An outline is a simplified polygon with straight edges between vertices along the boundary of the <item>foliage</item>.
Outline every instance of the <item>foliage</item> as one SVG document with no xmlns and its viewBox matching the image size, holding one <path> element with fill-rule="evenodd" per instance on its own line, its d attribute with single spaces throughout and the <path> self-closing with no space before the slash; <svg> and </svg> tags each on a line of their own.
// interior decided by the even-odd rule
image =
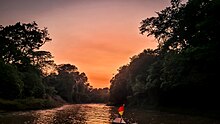
<svg viewBox="0 0 220 124">
<path fill-rule="evenodd" d="M 23 91 L 24 83 L 21 78 L 21 74 L 17 69 L 15 66 L 8 64 L 4 64 L 1 60 L 0 62 L 0 71 L 1 69 L 0 74 L 0 98 L 11 99 L 17 98 L 21 97 L 22 91 Z"/>
<path fill-rule="evenodd" d="M 28 65 L 33 61 L 34 55 L 35 50 L 37 50 L 46 42 L 50 40 L 51 40 L 48 36 L 48 32 L 46 28 L 45 28 L 42 30 L 38 28 L 36 23 L 35 22 L 26 24 L 22 24 L 19 22 L 14 25 L 10 25 L 5 27 L 1 27 L 0 30 L 0 40 L 1 38 L 0 47 L 1 51 L 0 54 L 1 58 L 5 63 L 16 64 Z"/>
<path fill-rule="evenodd" d="M 141 34 L 147 33 L 147 36 L 154 35 L 158 42 L 158 48 L 154 50 L 154 59 L 147 58 L 147 61 L 143 59 L 139 62 L 131 61 L 130 64 L 125 66 L 125 71 L 119 71 L 111 81 L 110 98 L 115 100 L 112 102 L 117 102 L 116 100 L 120 100 L 117 95 L 123 88 L 130 86 L 131 91 L 127 89 L 124 90 L 123 97 L 127 97 L 132 100 L 132 103 L 137 103 L 166 106 L 194 107 L 199 108 L 219 108 L 218 98 L 220 93 L 219 90 L 218 75 L 220 59 L 219 48 L 220 48 L 218 40 L 219 32 L 217 31 L 220 27 L 219 19 L 217 18 L 220 5 L 219 0 L 189 0 L 186 4 L 182 4 L 180 0 L 171 0 L 171 7 L 166 7 L 163 11 L 157 12 L 157 17 L 153 17 L 142 20 L 140 28 L 139 26 Z M 124 81 L 120 80 L 123 76 Z M 132 66 L 131 62 L 136 66 Z M 129 97 L 128 93 L 132 93 Z M 139 67 L 140 68 L 135 68 L 132 67 Z M 123 81 L 123 85 L 119 85 L 122 83 Z"/>
<path fill-rule="evenodd" d="M 11 100 L 0 99 L 0 109 L 3 110 L 30 110 L 43 109 L 47 109 L 59 106 L 58 104 L 57 106 L 55 102 L 54 104 L 54 101 L 43 99 L 35 99 L 30 97 L 30 98 L 23 99 L 19 99 Z"/>
<path fill-rule="evenodd" d="M 34 53 L 34 57 L 35 56 L 33 61 L 33 65 L 40 69 L 43 76 L 46 76 L 53 71 L 54 64 L 54 60 L 52 60 L 53 57 L 51 53 L 47 51 L 35 51 Z"/>
<path fill-rule="evenodd" d="M 52 54 L 48 51 L 39 51 L 40 47 L 50 40 L 47 28 L 41 29 L 38 26 L 35 22 L 29 23 L 21 23 L 19 22 L 14 25 L 4 26 L 6 27 L 0 26 L 0 71 L 0 98 L 4 99 L 2 103 L 3 108 L 10 109 L 10 107 L 20 109 L 30 109 L 37 108 L 39 109 L 53 105 L 50 102 L 56 103 L 56 101 L 51 101 L 51 99 L 61 98 L 58 96 L 60 96 L 65 100 L 70 103 L 97 102 L 106 102 L 107 98 L 106 93 L 105 94 L 106 89 L 100 90 L 96 93 L 92 88 L 88 82 L 88 78 L 84 72 L 80 73 L 75 65 L 65 64 L 55 65 Z M 8 100 L 12 100 L 20 98 L 22 100 L 14 101 L 6 101 Z"/>
<path fill-rule="evenodd" d="M 22 72 L 23 76 L 24 86 L 24 91 L 23 93 L 24 97 L 29 97 L 42 98 L 44 96 L 45 92 L 45 86 L 43 85 L 41 76 L 39 72 L 34 67 L 33 67 L 26 68 L 26 71 Z"/>
<path fill-rule="evenodd" d="M 29 23 L 21 23 L 19 22 L 14 25 L 4 26 L 6 27 L 0 26 L 0 45 L 1 53 L 0 51 L 1 71 L 1 98 L 9 99 L 22 98 L 30 97 L 41 98 L 45 95 L 45 87 L 42 81 L 43 73 L 43 69 L 48 65 L 53 63 L 52 59 L 51 61 L 52 56 L 50 52 L 44 51 L 38 51 L 42 45 L 51 40 L 48 35 L 48 32 L 46 28 L 42 29 L 41 30 L 35 22 Z"/>
<path fill-rule="evenodd" d="M 88 102 L 95 103 L 107 103 L 109 100 L 109 88 L 97 88 L 99 89 L 95 88 L 90 91 L 89 100 Z"/>
<path fill-rule="evenodd" d="M 145 92 L 146 79 L 147 75 L 146 75 L 148 67 L 156 60 L 154 60 L 156 56 L 157 55 L 155 51 L 149 49 L 144 51 L 138 55 L 134 56 L 131 59 L 130 57 L 131 61 L 128 65 L 120 67 L 117 74 L 111 79 L 110 92 L 110 102 L 112 102 L 116 104 L 121 104 L 126 101 L 127 101 L 127 97 L 134 95 L 137 95 Z"/>
<path fill-rule="evenodd" d="M 45 77 L 44 82 L 50 87 L 54 87 L 57 92 L 56 93 L 62 97 L 65 100 L 71 103 L 76 103 L 87 102 L 87 101 L 89 94 L 89 84 L 87 81 L 88 79 L 85 73 L 80 73 L 75 65 L 67 64 L 61 64 L 56 66 L 57 74 L 56 73 L 52 73 L 52 74 Z"/>
</svg>

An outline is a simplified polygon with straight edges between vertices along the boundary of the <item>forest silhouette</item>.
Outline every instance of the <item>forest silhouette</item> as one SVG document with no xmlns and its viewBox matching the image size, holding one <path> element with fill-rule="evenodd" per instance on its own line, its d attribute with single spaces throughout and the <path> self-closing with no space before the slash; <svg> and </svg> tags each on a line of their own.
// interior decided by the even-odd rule
<svg viewBox="0 0 220 124">
<path fill-rule="evenodd" d="M 111 79 L 110 94 L 110 102 L 113 104 L 122 104 L 125 100 L 128 106 L 168 107 L 185 108 L 204 110 L 212 110 L 219 111 L 219 96 L 220 92 L 219 75 L 219 64 L 220 62 L 218 30 L 220 29 L 220 22 L 218 18 L 217 20 L 220 4 L 219 0 L 190 0 L 184 4 L 177 0 L 171 0 L 171 6 L 164 9 L 159 12 L 156 12 L 157 16 L 148 18 L 141 21 L 139 29 L 141 34 L 147 34 L 147 36 L 153 36 L 157 39 L 158 43 L 157 49 L 150 49 L 144 50 L 141 53 L 130 58 L 130 63 L 122 66 L 118 69 L 118 73 Z"/>
<path fill-rule="evenodd" d="M 48 51 L 42 51 L 38 49 L 42 46 L 47 42 L 52 40 L 49 36 L 47 28 L 41 29 L 38 26 L 36 22 L 28 23 L 21 23 L 19 22 L 14 25 L 4 26 L 6 27 L 0 26 L 0 36 L 1 40 L 0 45 L 1 52 L 0 53 L 1 58 L 0 61 L 0 102 L 0 109 L 37 109 L 55 107 L 61 105 L 65 103 L 77 103 L 100 102 L 107 102 L 108 98 L 108 88 L 93 88 L 88 82 L 88 78 L 84 72 L 80 73 L 75 65 L 67 64 L 60 64 L 58 65 L 54 62 L 52 54 Z"/>
</svg>

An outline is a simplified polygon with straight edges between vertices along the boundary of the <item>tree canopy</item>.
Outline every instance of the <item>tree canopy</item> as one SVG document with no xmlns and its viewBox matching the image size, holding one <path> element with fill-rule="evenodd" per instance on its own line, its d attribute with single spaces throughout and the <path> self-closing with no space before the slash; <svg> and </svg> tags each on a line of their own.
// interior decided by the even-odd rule
<svg viewBox="0 0 220 124">
<path fill-rule="evenodd" d="M 1 42 L 0 47 L 1 45 L 1 51 L 0 55 L 2 60 L 6 63 L 17 64 L 21 64 L 26 65 L 31 63 L 32 62 L 33 62 L 35 55 L 34 53 L 37 49 L 38 51 L 40 47 L 51 39 L 49 38 L 47 29 L 45 27 L 43 30 L 39 29 L 38 25 L 34 22 L 26 24 L 24 23 L 22 24 L 19 22 L 14 25 L 11 25 L 4 27 L 1 26 L 0 31 L 0 36 Z"/>
<path fill-rule="evenodd" d="M 141 21 L 139 29 L 141 34 L 147 34 L 147 36 L 153 35 L 158 40 L 158 48 L 152 51 L 153 55 L 151 60 L 150 58 L 145 59 L 139 53 L 138 57 L 140 62 L 136 64 L 135 60 L 131 60 L 130 64 L 125 66 L 124 67 L 126 71 L 119 70 L 117 74 L 113 78 L 111 82 L 110 97 L 113 103 L 127 99 L 131 104 L 142 105 L 151 105 L 192 107 L 203 108 L 212 108 L 219 107 L 219 103 L 217 99 L 220 93 L 219 91 L 218 74 L 220 67 L 218 63 L 220 63 L 219 45 L 218 38 L 219 34 L 217 30 L 220 28 L 220 22 L 218 18 L 217 19 L 220 6 L 219 0 L 190 0 L 184 4 L 179 0 L 171 0 L 171 6 L 167 7 L 159 12 L 156 12 L 157 16 L 148 18 Z M 119 97 L 117 91 L 125 92 L 121 98 L 114 100 Z M 119 80 L 122 75 L 124 75 L 124 81 Z M 133 68 L 134 63 L 138 70 L 132 69 Z M 124 86 L 129 86 L 129 88 L 125 88 Z M 120 84 L 124 82 L 122 87 Z M 120 89 L 127 89 L 123 91 Z"/>
<path fill-rule="evenodd" d="M 0 99 L 11 99 L 9 100 L 31 98 L 50 99 L 51 97 L 58 98 L 55 96 L 59 96 L 67 102 L 72 103 L 95 102 L 105 102 L 108 98 L 108 92 L 105 93 L 106 89 L 93 89 L 90 85 L 87 77 L 84 72 L 79 72 L 77 66 L 70 64 L 62 64 L 58 65 L 54 62 L 52 54 L 48 51 L 43 51 L 39 49 L 47 42 L 52 40 L 49 36 L 47 28 L 40 29 L 36 22 L 26 23 L 21 23 L 19 22 L 14 25 L 4 26 L 6 27 L 0 26 L 0 71 Z M 103 97 L 102 98 L 98 98 L 97 94 L 98 95 Z"/>
<path fill-rule="evenodd" d="M 42 97 L 45 93 L 44 85 L 42 83 L 41 71 L 41 67 L 45 66 L 48 61 L 54 62 L 51 60 L 52 56 L 46 56 L 46 55 L 51 55 L 50 52 L 42 51 L 42 54 L 39 54 L 39 48 L 45 43 L 51 40 L 48 33 L 47 29 L 45 27 L 42 31 L 35 22 L 29 23 L 21 23 L 19 22 L 14 25 L 4 26 L 6 27 L 0 26 L 0 50 L 1 48 L 0 57 L 0 61 L 2 66 L 1 73 L 2 78 L 0 79 L 1 84 L 2 92 L 1 98 L 7 98 L 11 99 L 18 98 L 23 98 L 31 96 L 38 97 Z M 15 96 L 15 92 L 17 93 Z"/>
</svg>

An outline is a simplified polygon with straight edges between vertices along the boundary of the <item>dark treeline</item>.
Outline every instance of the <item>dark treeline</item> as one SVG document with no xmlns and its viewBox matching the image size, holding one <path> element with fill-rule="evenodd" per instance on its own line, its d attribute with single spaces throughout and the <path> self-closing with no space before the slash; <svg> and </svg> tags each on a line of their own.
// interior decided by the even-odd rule
<svg viewBox="0 0 220 124">
<path fill-rule="evenodd" d="M 168 107 L 194 108 L 201 109 L 214 109 L 219 110 L 220 106 L 219 98 L 220 96 L 219 72 L 220 68 L 220 51 L 219 37 L 220 21 L 218 17 L 220 10 L 220 0 L 190 0 L 186 3 L 182 4 L 180 0 L 171 0 L 171 6 L 166 8 L 159 12 L 156 12 L 158 16 L 145 19 L 141 21 L 140 31 L 141 35 L 145 33 L 149 36 L 154 36 L 158 42 L 158 48 L 153 50 L 151 49 L 145 50 L 141 53 L 130 58 L 129 64 L 123 66 L 118 69 L 118 73 L 111 79 L 110 94 L 110 102 L 113 104 L 120 104 L 126 101 L 126 105 L 135 106 Z"/>
<path fill-rule="evenodd" d="M 41 29 L 38 26 L 35 22 L 29 23 L 27 24 L 18 22 L 14 25 L 10 25 L 4 27 L 0 25 L 0 92 L 0 109 L 26 109 L 27 106 L 38 107 L 38 105 L 42 105 L 42 108 L 50 106 L 54 106 L 56 102 L 59 103 L 74 103 L 103 102 L 107 102 L 108 98 L 109 90 L 108 88 L 95 89 L 88 83 L 88 79 L 85 73 L 80 73 L 75 65 L 68 64 L 64 64 L 56 65 L 54 62 L 53 57 L 49 51 L 40 51 L 39 48 L 52 39 L 49 36 L 47 28 Z"/>
</svg>

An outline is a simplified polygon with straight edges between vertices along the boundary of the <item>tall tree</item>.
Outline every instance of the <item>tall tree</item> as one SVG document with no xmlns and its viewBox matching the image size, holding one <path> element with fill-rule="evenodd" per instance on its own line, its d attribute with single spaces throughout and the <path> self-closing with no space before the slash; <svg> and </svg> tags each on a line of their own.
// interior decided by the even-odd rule
<svg viewBox="0 0 220 124">
<path fill-rule="evenodd" d="M 57 68 L 57 74 L 52 74 L 46 77 L 45 81 L 47 85 L 51 87 L 55 87 L 55 91 L 56 90 L 58 95 L 59 95 L 65 100 L 68 102 L 73 103 L 79 103 L 84 102 L 87 100 L 89 93 L 89 86 L 88 79 L 85 73 L 80 73 L 75 65 L 67 64 L 59 64 L 61 65 L 57 65 L 56 70 Z"/>
<path fill-rule="evenodd" d="M 217 73 L 220 68 L 219 64 L 220 60 L 219 48 L 220 48 L 218 40 L 219 33 L 217 31 L 220 27 L 219 19 L 217 18 L 220 5 L 219 0 L 190 0 L 185 4 L 181 4 L 181 0 L 171 0 L 171 6 L 159 12 L 157 12 L 158 16 L 145 19 L 141 23 L 140 30 L 141 34 L 146 33 L 149 35 L 154 35 L 158 40 L 159 44 L 158 48 L 160 57 L 162 62 L 159 73 L 161 74 L 159 78 L 162 83 L 158 83 L 159 86 L 162 92 L 163 90 L 162 97 L 165 103 L 166 102 L 170 101 L 169 104 L 175 104 L 178 100 L 178 104 L 194 104 L 198 106 L 201 105 L 206 105 L 210 104 L 210 101 L 216 101 L 213 103 L 218 103 L 216 99 L 219 93 L 218 91 L 220 84 L 215 80 L 218 80 L 218 73 Z"/>
<path fill-rule="evenodd" d="M 111 82 L 110 89 L 110 102 L 112 102 L 116 104 L 121 104 L 129 98 L 130 99 L 134 99 L 138 100 L 139 98 L 136 99 L 135 97 L 138 97 L 142 95 L 145 95 L 147 82 L 146 83 L 146 79 L 148 75 L 147 71 L 148 69 L 155 60 L 157 53 L 153 50 L 147 49 L 149 50 L 145 50 L 141 53 L 130 58 L 130 63 L 121 67 L 118 69 L 118 73 L 111 79 L 110 84 Z M 136 101 L 134 100 L 128 100 L 131 102 L 135 103 Z"/>
<path fill-rule="evenodd" d="M 24 82 L 22 81 L 21 74 L 17 69 L 16 66 L 10 65 L 11 64 L 6 64 L 0 60 L 0 91 L 0 98 L 9 99 L 21 98 L 24 85 Z"/>
<path fill-rule="evenodd" d="M 2 84 L 4 89 L 6 96 L 9 91 L 20 92 L 16 94 L 23 94 L 19 97 L 35 97 L 42 98 L 45 93 L 45 87 L 42 81 L 42 72 L 46 65 L 53 63 L 52 56 L 49 51 L 39 51 L 40 47 L 50 40 L 47 28 L 41 29 L 38 26 L 35 22 L 29 23 L 21 23 L 19 22 L 14 25 L 4 26 L 6 27 L 0 26 L 0 57 L 1 65 L 5 65 L 2 67 L 6 68 L 8 67 L 10 71 L 3 69 L 1 70 L 4 76 L 0 84 Z M 17 78 L 17 81 L 12 80 Z M 16 95 L 12 98 L 17 98 Z M 18 88 L 15 90 L 16 86 Z M 11 87 L 8 86 L 11 85 Z"/>
<path fill-rule="evenodd" d="M 33 61 L 34 55 L 33 53 L 40 48 L 43 44 L 51 39 L 49 38 L 47 28 L 45 28 L 41 30 L 35 22 L 30 23 L 26 24 L 24 23 L 22 24 L 19 22 L 14 25 L 11 25 L 4 27 L 1 26 L 0 31 L 0 37 L 1 41 L 0 42 L 1 50 L 0 54 L 1 58 L 5 63 L 18 64 L 28 65 L 29 64 Z"/>
</svg>

